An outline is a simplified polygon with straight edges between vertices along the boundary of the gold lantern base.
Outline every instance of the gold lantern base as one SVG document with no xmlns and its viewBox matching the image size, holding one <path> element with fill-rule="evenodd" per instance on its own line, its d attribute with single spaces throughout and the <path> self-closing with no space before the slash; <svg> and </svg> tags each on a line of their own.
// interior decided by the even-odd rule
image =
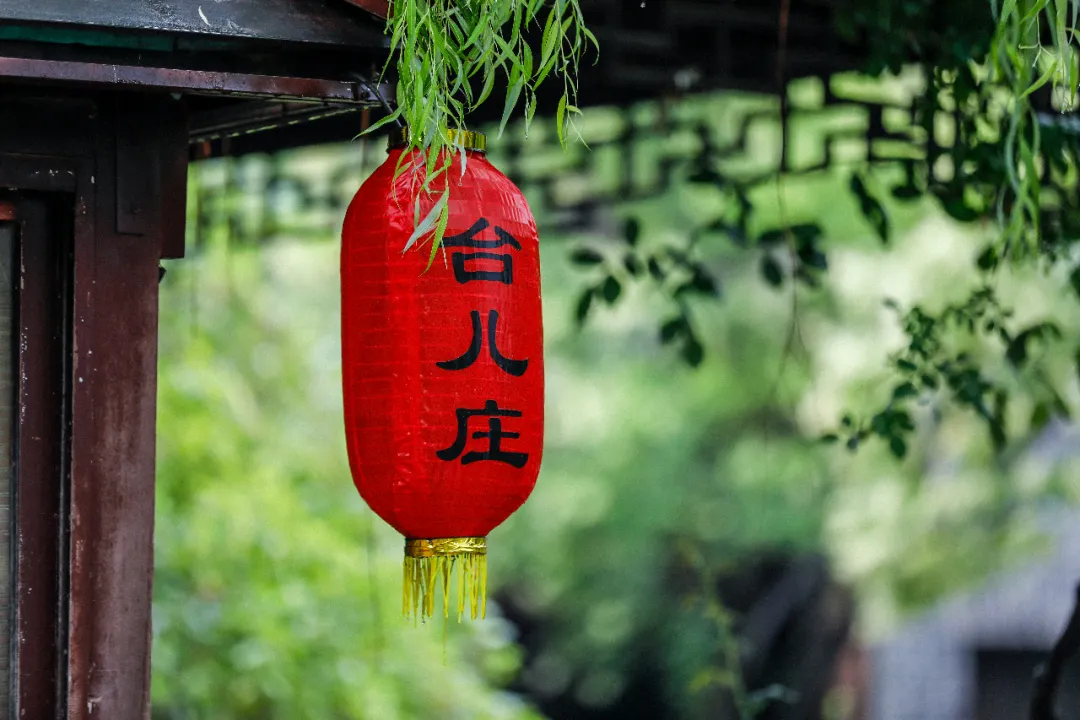
<svg viewBox="0 0 1080 720">
<path fill-rule="evenodd" d="M 434 616 L 437 586 L 441 580 L 445 619 L 450 617 L 450 578 L 455 575 L 457 582 L 456 593 L 458 621 L 460 622 L 468 608 L 472 619 L 486 617 L 486 584 L 487 578 L 486 537 L 465 537 L 461 538 L 406 539 L 403 571 L 403 616 L 422 622 Z"/>
</svg>

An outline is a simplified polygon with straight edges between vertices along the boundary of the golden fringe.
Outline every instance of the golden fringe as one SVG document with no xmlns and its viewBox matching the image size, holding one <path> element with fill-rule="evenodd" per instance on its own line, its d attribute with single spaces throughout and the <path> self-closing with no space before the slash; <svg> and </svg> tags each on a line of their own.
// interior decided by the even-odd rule
<svg viewBox="0 0 1080 720">
<path fill-rule="evenodd" d="M 405 555 L 403 569 L 403 616 L 411 618 L 416 622 L 423 622 L 435 616 L 435 599 L 438 592 L 437 587 L 441 580 L 444 618 L 450 618 L 450 578 L 456 575 L 457 589 L 456 597 L 458 623 L 462 621 L 467 607 L 473 620 L 486 617 L 486 595 L 487 573 L 486 554 L 469 552 L 419 557 Z"/>
</svg>

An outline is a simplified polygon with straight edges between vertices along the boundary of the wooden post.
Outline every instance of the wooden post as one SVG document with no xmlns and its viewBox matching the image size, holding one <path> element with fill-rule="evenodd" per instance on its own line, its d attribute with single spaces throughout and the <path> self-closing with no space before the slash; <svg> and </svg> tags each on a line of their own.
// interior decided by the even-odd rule
<svg viewBox="0 0 1080 720">
<path fill-rule="evenodd" d="M 186 180 L 187 133 L 182 105 L 169 97 L 149 94 L 116 98 L 105 94 L 77 100 L 21 96 L 0 97 L 6 110 L 0 118 L 0 186 L 8 188 L 22 224 L 23 289 L 20 302 L 22 327 L 18 513 L 26 534 L 18 551 L 19 686 L 20 717 L 139 720 L 149 714 L 159 258 L 182 251 Z"/>
</svg>

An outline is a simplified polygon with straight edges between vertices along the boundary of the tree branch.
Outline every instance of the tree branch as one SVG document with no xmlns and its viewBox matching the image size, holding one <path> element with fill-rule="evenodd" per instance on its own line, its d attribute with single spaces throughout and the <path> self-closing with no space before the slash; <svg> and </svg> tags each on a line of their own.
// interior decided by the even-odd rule
<svg viewBox="0 0 1080 720">
<path fill-rule="evenodd" d="M 1029 720 L 1057 720 L 1054 707 L 1058 687 L 1066 665 L 1071 658 L 1080 653 L 1080 585 L 1076 591 L 1076 602 L 1072 615 L 1046 661 L 1038 666 L 1035 671 L 1033 694 L 1030 709 Z"/>
</svg>

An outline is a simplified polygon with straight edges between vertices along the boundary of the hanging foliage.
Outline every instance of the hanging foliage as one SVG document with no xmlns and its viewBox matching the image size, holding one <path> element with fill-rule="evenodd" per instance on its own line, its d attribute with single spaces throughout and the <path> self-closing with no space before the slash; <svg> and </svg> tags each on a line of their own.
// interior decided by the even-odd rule
<svg viewBox="0 0 1080 720">
<path fill-rule="evenodd" d="M 410 129 L 404 158 L 416 149 L 424 154 L 427 187 L 449 168 L 454 156 L 465 156 L 452 131 L 467 128 L 467 116 L 488 100 L 497 85 L 506 87 L 499 130 L 500 136 L 517 109 L 523 107 L 526 135 L 537 110 L 537 88 L 550 78 L 562 83 L 562 94 L 554 110 L 558 136 L 563 146 L 578 132 L 574 121 L 579 114 L 577 77 L 579 66 L 590 46 L 598 51 L 598 40 L 586 26 L 578 0 L 392 0 L 386 27 L 391 51 L 386 68 L 397 67 L 396 106 L 367 132 L 394 122 Z M 435 234 L 432 248 L 439 246 L 450 208 L 444 201 L 425 227 L 418 222 L 415 230 Z M 533 30 L 541 33 L 539 47 L 531 46 L 526 35 Z M 397 173 L 405 172 L 405 166 L 398 165 Z"/>
</svg>

